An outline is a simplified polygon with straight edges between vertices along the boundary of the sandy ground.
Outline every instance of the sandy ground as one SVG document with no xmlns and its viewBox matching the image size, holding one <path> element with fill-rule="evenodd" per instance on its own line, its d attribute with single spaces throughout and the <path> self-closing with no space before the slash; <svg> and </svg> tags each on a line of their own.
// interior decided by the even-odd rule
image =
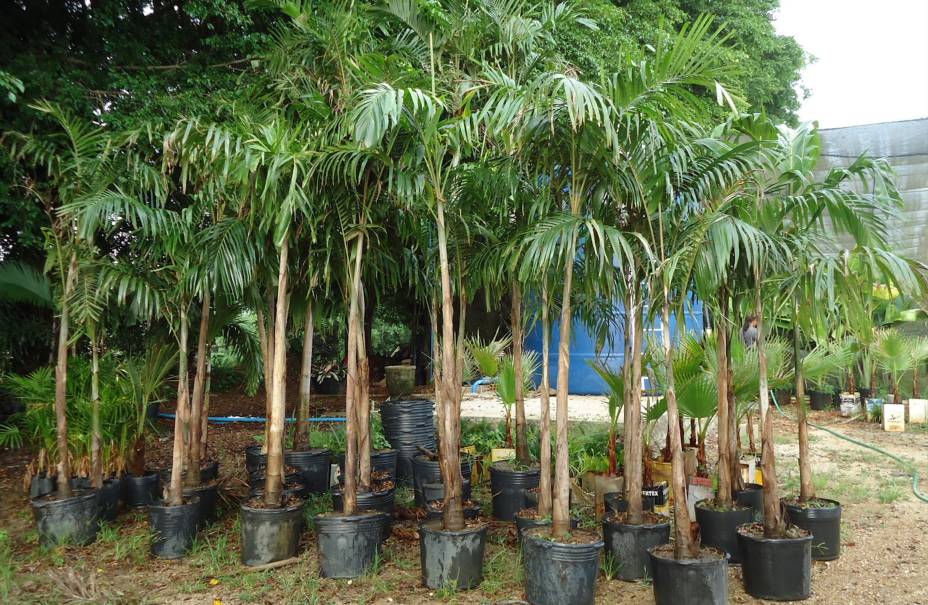
<svg viewBox="0 0 928 605">
<path fill-rule="evenodd" d="M 462 402 L 462 417 L 477 419 L 498 419 L 503 418 L 505 413 L 503 404 L 494 391 L 485 391 L 474 394 L 466 390 Z M 609 422 L 607 398 L 603 396 L 572 395 L 569 399 L 568 406 L 571 420 L 578 421 Z M 541 416 L 541 406 L 540 399 L 537 395 L 525 398 L 526 419 L 531 420 L 539 420 Z M 555 399 L 552 393 L 549 403 L 551 420 L 555 418 Z"/>
<path fill-rule="evenodd" d="M 224 426 L 211 430 L 211 454 L 220 460 L 222 484 L 227 502 L 221 521 L 202 535 L 190 557 L 172 563 L 149 558 L 147 521 L 143 512 L 123 512 L 116 526 L 107 529 L 91 547 L 38 548 L 28 503 L 20 487 L 25 452 L 0 452 L 0 527 L 10 535 L 11 553 L 0 557 L 0 603 L 179 603 L 223 605 L 257 603 L 519 603 L 524 596 L 518 550 L 511 524 L 491 523 L 485 559 L 485 580 L 479 589 L 465 592 L 434 592 L 420 586 L 418 546 L 413 512 L 400 505 L 393 536 L 388 542 L 382 564 L 377 574 L 351 581 L 319 579 L 315 543 L 310 532 L 305 533 L 297 563 L 280 569 L 254 573 L 238 563 L 239 541 L 235 500 L 244 490 L 243 448 L 258 431 L 255 426 Z M 841 559 L 813 565 L 813 595 L 807 603 L 841 605 L 884 603 L 928 605 L 928 505 L 913 498 L 908 477 L 889 459 L 813 429 L 811 440 L 816 487 L 820 496 L 834 498 L 844 503 Z M 813 413 L 813 420 L 903 456 L 928 477 L 928 429 L 918 428 L 903 434 L 884 433 L 875 425 L 841 419 L 835 413 Z M 798 484 L 794 423 L 777 415 L 775 423 L 780 485 L 786 493 L 796 491 Z M 596 602 L 623 605 L 654 603 L 648 583 L 627 583 L 599 578 Z M 603 398 L 571 398 L 571 414 L 584 419 L 605 420 Z M 467 416 L 501 416 L 503 406 L 489 396 L 465 399 Z M 170 423 L 162 422 L 162 435 L 150 440 L 152 466 L 163 465 L 168 461 Z M 730 567 L 731 603 L 760 603 L 742 592 L 739 567 Z M 216 401 L 231 413 L 245 398 Z M 477 496 L 489 510 L 489 495 L 483 486 Z M 527 401 L 530 419 L 533 405 Z"/>
</svg>

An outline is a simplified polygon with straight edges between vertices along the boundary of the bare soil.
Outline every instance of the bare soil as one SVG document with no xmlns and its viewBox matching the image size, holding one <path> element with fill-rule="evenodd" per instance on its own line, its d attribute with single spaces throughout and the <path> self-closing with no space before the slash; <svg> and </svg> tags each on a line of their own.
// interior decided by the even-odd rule
<svg viewBox="0 0 928 605">
<path fill-rule="evenodd" d="M 298 562 L 278 569 L 255 572 L 240 565 L 237 503 L 248 494 L 243 450 L 262 431 L 261 424 L 210 426 L 210 455 L 220 461 L 221 520 L 200 535 L 191 555 L 178 561 L 163 561 L 150 558 L 148 525 L 145 511 L 123 511 L 115 524 L 103 530 L 94 545 L 40 549 L 22 477 L 29 453 L 19 450 L 0 452 L 0 527 L 10 535 L 11 557 L 0 556 L 0 601 L 7 603 L 150 603 L 154 604 L 327 603 L 420 604 L 442 602 L 467 603 L 520 602 L 524 597 L 520 556 L 513 524 L 490 521 L 485 559 L 485 580 L 479 588 L 468 592 L 434 591 L 421 587 L 417 526 L 419 517 L 407 507 L 412 494 L 398 493 L 397 518 L 377 573 L 350 581 L 320 579 L 315 541 L 311 531 L 304 532 Z M 806 603 L 844 605 L 887 603 L 928 605 L 928 505 L 913 497 L 907 473 L 889 459 L 812 428 L 811 439 L 817 496 L 839 500 L 843 505 L 842 556 L 838 561 L 813 563 L 812 596 Z M 906 458 L 928 477 L 928 429 L 908 427 L 907 433 L 883 433 L 877 425 L 845 420 L 830 412 L 813 412 L 812 420 Z M 796 430 L 792 422 L 778 415 L 775 422 L 779 477 L 784 497 L 798 490 Z M 597 587 L 597 602 L 624 605 L 654 603 L 650 584 L 629 583 L 601 577 Z M 210 412 L 219 415 L 263 415 L 263 398 L 228 394 L 216 398 Z M 160 420 L 160 432 L 148 441 L 151 468 L 165 468 L 170 455 L 172 424 Z M 743 592 L 739 567 L 730 567 L 731 603 L 759 603 Z M 474 497 L 490 512 L 488 486 L 474 486 Z M 339 411 L 332 398 L 318 402 L 313 411 Z M 311 502 L 306 518 L 324 509 L 324 502 Z"/>
</svg>

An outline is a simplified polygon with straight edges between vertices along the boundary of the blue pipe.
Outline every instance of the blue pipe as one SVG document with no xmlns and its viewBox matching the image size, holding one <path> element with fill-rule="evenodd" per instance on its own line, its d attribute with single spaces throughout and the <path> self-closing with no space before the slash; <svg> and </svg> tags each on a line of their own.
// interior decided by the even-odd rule
<svg viewBox="0 0 928 605">
<path fill-rule="evenodd" d="M 208 421 L 221 424 L 226 423 L 244 422 L 245 423 L 266 423 L 266 417 L 257 417 L 251 416 L 247 417 L 229 416 L 208 416 Z M 342 417 L 312 417 L 307 419 L 310 422 L 346 422 L 346 418 Z M 158 417 L 174 420 L 176 415 L 172 413 L 159 413 Z M 285 422 L 295 422 L 295 417 L 288 417 Z"/>
<path fill-rule="evenodd" d="M 476 395 L 478 386 L 485 384 L 495 384 L 497 380 L 495 377 L 487 377 L 485 376 L 480 378 L 471 384 L 471 393 Z"/>
</svg>

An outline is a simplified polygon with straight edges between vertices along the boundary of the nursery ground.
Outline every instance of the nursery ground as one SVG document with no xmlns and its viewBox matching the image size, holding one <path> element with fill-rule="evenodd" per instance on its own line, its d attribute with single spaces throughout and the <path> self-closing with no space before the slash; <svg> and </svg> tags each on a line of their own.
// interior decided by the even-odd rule
<svg viewBox="0 0 928 605">
<path fill-rule="evenodd" d="M 517 603 L 524 597 L 519 556 L 511 524 L 492 523 L 486 556 L 485 581 L 479 589 L 467 592 L 431 591 L 420 586 L 416 522 L 404 508 L 376 573 L 351 581 L 319 580 L 315 544 L 310 532 L 305 533 L 299 562 L 279 569 L 256 572 L 240 566 L 237 517 L 233 502 L 246 488 L 242 447 L 252 442 L 258 426 L 225 425 L 211 428 L 211 454 L 221 461 L 221 476 L 227 499 L 222 520 L 200 537 L 191 556 L 173 563 L 149 558 L 146 515 L 136 511 L 123 513 L 116 524 L 103 530 L 95 545 L 40 550 L 22 481 L 25 452 L 3 451 L 0 475 L 0 524 L 7 536 L 0 546 L 0 603 L 177 603 L 225 605 L 244 603 Z M 913 497 L 907 476 L 889 459 L 813 429 L 811 442 L 818 494 L 840 500 L 845 505 L 841 559 L 831 563 L 814 563 L 811 603 L 851 605 L 877 603 L 928 604 L 928 573 L 923 565 L 928 558 L 928 505 Z M 928 475 L 928 430 L 917 428 L 903 434 L 884 433 L 875 425 L 845 420 L 832 413 L 816 412 L 812 420 L 892 452 L 916 464 L 923 476 Z M 781 483 L 788 492 L 798 488 L 794 423 L 777 415 L 776 440 Z M 645 583 L 628 583 L 600 578 L 596 601 L 613 604 L 651 603 L 651 587 Z M 152 466 L 165 463 L 170 455 L 170 423 L 162 422 L 162 436 L 151 439 Z M 755 603 L 741 588 L 739 567 L 730 568 L 732 603 Z M 255 410 L 232 410 L 220 399 L 216 408 L 225 413 L 251 413 Z"/>
</svg>

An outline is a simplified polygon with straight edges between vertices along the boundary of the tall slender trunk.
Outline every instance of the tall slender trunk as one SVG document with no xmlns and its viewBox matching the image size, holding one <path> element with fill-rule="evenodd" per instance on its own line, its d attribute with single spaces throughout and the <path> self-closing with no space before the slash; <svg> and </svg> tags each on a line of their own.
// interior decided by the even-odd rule
<svg viewBox="0 0 928 605">
<path fill-rule="evenodd" d="M 635 290 L 639 284 L 630 282 L 627 315 L 631 322 L 631 344 L 630 348 L 631 358 L 630 370 L 625 387 L 629 394 L 624 410 L 624 436 L 625 448 L 624 457 L 626 492 L 628 507 L 627 521 L 631 524 L 639 524 L 643 522 L 642 489 L 643 446 L 642 439 L 641 404 L 642 342 L 643 335 L 642 314 L 642 307 Z"/>
<path fill-rule="evenodd" d="M 670 314 L 668 300 L 669 292 L 665 286 L 662 314 L 662 337 L 665 354 L 665 369 L 666 377 L 665 398 L 667 402 L 668 422 L 671 434 L 672 478 L 674 521 L 674 555 L 676 559 L 698 558 L 699 544 L 693 535 L 687 504 L 683 454 L 681 446 L 682 438 L 679 428 L 679 415 L 675 390 L 673 364 L 673 347 L 670 329 Z"/>
<path fill-rule="evenodd" d="M 206 460 L 208 457 L 208 427 L 211 381 L 212 364 L 211 359 L 211 345 L 208 345 L 206 355 L 207 359 L 206 364 L 206 375 L 203 399 L 203 408 L 201 418 L 200 438 L 201 442 L 200 448 L 201 460 Z"/>
<path fill-rule="evenodd" d="M 200 475 L 199 471 L 202 460 L 201 444 L 202 440 L 201 433 L 203 421 L 203 401 L 205 390 L 209 324 L 211 299 L 211 292 L 207 289 L 202 298 L 197 348 L 196 373 L 194 381 L 191 405 L 190 440 L 188 455 L 188 469 L 186 477 L 186 486 L 193 487 L 200 485 Z"/>
<path fill-rule="evenodd" d="M 543 283 L 541 290 L 541 318 L 542 340 L 542 354 L 540 396 L 540 475 L 538 505 L 539 516 L 545 517 L 551 514 L 552 504 L 552 486 L 550 418 L 550 402 L 549 398 L 550 390 L 550 330 L 549 303 L 547 285 Z"/>
<path fill-rule="evenodd" d="M 445 496 L 443 514 L 444 530 L 457 531 L 463 529 L 464 525 L 459 445 L 460 437 L 460 420 L 456 413 L 460 391 L 460 384 L 455 384 L 455 358 L 451 278 L 447 246 L 447 235 L 444 211 L 445 202 L 440 191 L 436 191 L 436 217 L 441 286 L 441 363 L 442 367 L 441 396 L 444 413 L 441 419 L 440 444 L 440 460 L 442 477 L 445 487 Z"/>
<path fill-rule="evenodd" d="M 301 369 L 299 389 L 299 406 L 296 435 L 295 433 L 295 449 L 308 448 L 310 444 L 310 424 L 308 419 L 310 414 L 312 371 L 312 358 L 314 327 L 314 304 L 313 297 L 308 297 L 304 320 L 304 334 L 302 346 Z"/>
<path fill-rule="evenodd" d="M 356 388 L 358 419 L 359 481 L 359 491 L 369 491 L 371 484 L 371 453 L 370 420 L 369 377 L 369 363 L 367 353 L 367 344 L 365 340 L 365 330 L 359 326 L 356 330 L 358 339 L 357 354 L 358 376 Z M 367 303 L 363 282 L 358 291 L 359 306 L 358 320 L 365 316 Z"/>
<path fill-rule="evenodd" d="M 520 284 L 514 279 L 512 285 L 511 318 L 512 342 L 515 382 L 515 389 L 516 456 L 519 461 L 525 463 L 529 462 L 530 456 L 526 433 L 526 420 L 524 394 L 523 361 L 522 297 Z"/>
<path fill-rule="evenodd" d="M 288 267 L 288 238 L 285 234 L 280 250 L 275 316 L 274 323 L 272 381 L 272 405 L 267 424 L 269 428 L 267 443 L 267 464 L 264 500 L 267 506 L 275 507 L 280 505 L 283 486 L 283 460 L 284 430 L 286 411 L 286 400 L 285 396 L 286 346 Z"/>
<path fill-rule="evenodd" d="M 747 434 L 749 446 L 749 450 L 752 454 L 757 452 L 756 447 L 754 428 L 753 423 L 753 415 L 751 411 L 746 412 L 746 424 Z"/>
<path fill-rule="evenodd" d="M 172 471 L 168 493 L 168 506 L 178 506 L 182 504 L 182 480 L 185 457 L 185 434 L 189 428 L 189 395 L 188 372 L 188 311 L 187 304 L 184 300 L 181 305 L 179 323 L 178 346 L 179 344 L 177 398 L 172 457 Z"/>
<path fill-rule="evenodd" d="M 70 259 L 66 278 L 64 291 L 61 301 L 61 312 L 59 323 L 55 377 L 55 397 L 56 437 L 58 453 L 57 474 L 57 490 L 60 497 L 70 497 L 71 493 L 70 482 L 70 460 L 68 444 L 67 399 L 69 320 L 69 312 L 68 303 L 76 285 L 78 267 L 76 253 L 72 252 Z"/>
<path fill-rule="evenodd" d="M 809 453 L 809 446 L 808 427 L 806 415 L 807 411 L 805 401 L 804 380 L 802 372 L 802 361 L 800 349 L 798 318 L 798 301 L 794 306 L 794 318 L 793 339 L 795 378 L 795 385 L 797 404 L 799 453 L 800 487 L 800 501 L 805 502 L 815 497 Z"/>
<path fill-rule="evenodd" d="M 357 333 L 360 328 L 360 283 L 361 257 L 363 246 L 363 236 L 359 235 L 355 243 L 354 266 L 347 271 L 349 282 L 348 288 L 349 308 L 347 344 L 347 366 L 346 415 L 347 422 L 346 433 L 345 473 L 343 491 L 343 513 L 348 515 L 355 514 L 357 506 L 358 474 L 359 457 L 358 452 L 358 425 L 359 421 L 358 408 L 358 347 L 360 340 Z"/>
<path fill-rule="evenodd" d="M 100 414 L 99 381 L 99 345 L 95 329 L 91 329 L 90 333 L 91 355 L 91 391 L 92 413 L 91 422 L 92 426 L 91 461 L 91 481 L 94 488 L 102 488 L 103 480 L 102 439 L 101 435 Z"/>
<path fill-rule="evenodd" d="M 761 425 L 762 466 L 764 481 L 763 489 L 764 535 L 770 538 L 781 536 L 784 528 L 780 508 L 776 468 L 772 415 L 767 413 L 769 402 L 768 365 L 766 350 L 766 337 L 763 319 L 763 307 L 761 298 L 760 275 L 758 271 L 755 275 L 755 314 L 757 321 L 757 345 L 759 369 L 759 395 L 761 414 Z"/>
<path fill-rule="evenodd" d="M 259 340 L 261 347 L 264 375 L 265 409 L 264 441 L 261 445 L 261 452 L 266 455 L 270 428 L 270 420 L 273 395 L 273 387 L 272 368 L 274 356 L 274 337 L 273 312 L 275 308 L 273 296 L 269 293 L 264 304 L 268 311 L 272 313 L 271 317 L 266 317 L 261 303 L 258 304 L 256 312 Z"/>
<path fill-rule="evenodd" d="M 740 470 L 740 454 L 741 446 L 740 429 L 738 421 L 737 406 L 734 393 L 734 387 L 732 347 L 732 334 L 727 341 L 727 369 L 728 373 L 727 384 L 727 398 L 729 410 L 729 459 L 731 467 L 730 471 L 732 494 L 743 489 L 743 482 Z"/>
<path fill-rule="evenodd" d="M 718 419 L 718 465 L 719 483 L 717 495 L 717 503 L 721 506 L 728 507 L 732 506 L 732 486 L 731 465 L 729 441 L 732 437 L 729 432 L 730 426 L 729 416 L 730 410 L 728 402 L 728 357 L 727 353 L 729 332 L 724 324 L 727 320 L 728 310 L 728 300 L 727 295 L 723 289 L 720 295 L 719 305 L 720 309 L 719 317 L 715 320 L 717 337 L 716 343 L 718 371 L 717 383 Z"/>
<path fill-rule="evenodd" d="M 570 529 L 569 508 L 569 487 L 568 410 L 571 324 L 572 320 L 571 303 L 573 268 L 577 236 L 575 231 L 571 236 L 564 274 L 564 281 L 559 329 L 557 386 L 556 391 L 556 433 L 555 472 L 553 496 L 552 525 L 552 537 L 559 539 L 564 538 Z"/>
</svg>

